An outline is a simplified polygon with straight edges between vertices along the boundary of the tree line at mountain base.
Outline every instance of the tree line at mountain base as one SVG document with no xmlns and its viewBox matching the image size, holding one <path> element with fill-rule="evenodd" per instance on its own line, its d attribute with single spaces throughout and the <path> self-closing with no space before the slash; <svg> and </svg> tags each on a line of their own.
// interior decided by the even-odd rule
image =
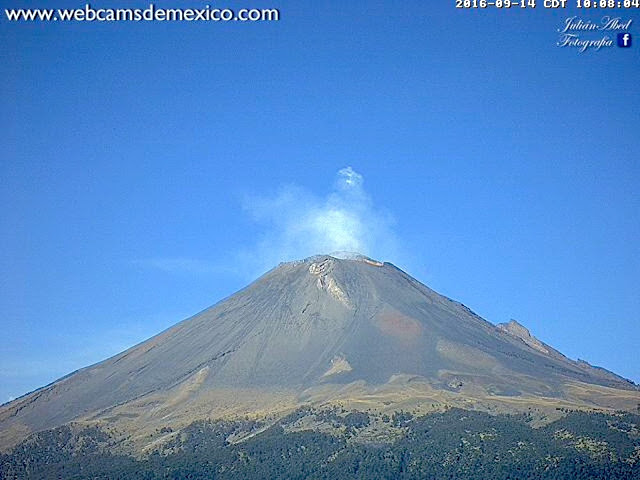
<svg viewBox="0 0 640 480">
<path fill-rule="evenodd" d="M 142 459 L 108 453 L 109 435 L 93 426 L 76 431 L 66 426 L 33 435 L 8 454 L 0 455 L 0 479 L 214 479 L 387 479 L 400 480 L 423 479 L 438 480 L 450 479 L 465 480 L 582 479 L 623 480 L 640 479 L 640 416 L 627 413 L 610 415 L 599 413 L 569 412 L 564 417 L 541 428 L 531 428 L 529 416 L 490 415 L 486 413 L 453 409 L 416 418 L 402 411 L 384 419 L 402 435 L 387 442 L 363 441 L 358 434 L 369 426 L 369 414 L 364 412 L 315 412 L 304 408 L 263 430 L 257 422 L 195 422 L 170 440 L 159 450 Z M 338 434 L 324 433 L 318 430 L 292 430 L 292 425 L 309 415 L 335 427 Z M 229 440 L 239 431 L 254 432 L 236 444 Z"/>
</svg>

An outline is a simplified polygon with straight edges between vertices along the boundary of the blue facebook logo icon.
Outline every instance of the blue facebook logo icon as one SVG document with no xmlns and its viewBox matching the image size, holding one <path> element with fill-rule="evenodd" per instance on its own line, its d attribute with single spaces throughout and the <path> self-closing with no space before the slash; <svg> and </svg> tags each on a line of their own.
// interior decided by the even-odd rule
<svg viewBox="0 0 640 480">
<path fill-rule="evenodd" d="M 617 43 L 618 47 L 625 48 L 627 48 L 631 47 L 632 43 L 632 38 L 631 34 L 627 33 L 618 33 L 617 38 Z"/>
</svg>

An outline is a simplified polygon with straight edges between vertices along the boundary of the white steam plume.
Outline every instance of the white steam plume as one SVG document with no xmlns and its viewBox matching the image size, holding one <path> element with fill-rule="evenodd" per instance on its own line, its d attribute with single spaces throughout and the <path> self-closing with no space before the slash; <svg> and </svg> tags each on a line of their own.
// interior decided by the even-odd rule
<svg viewBox="0 0 640 480">
<path fill-rule="evenodd" d="M 356 252 L 380 260 L 397 261 L 398 243 L 392 228 L 393 222 L 390 215 L 376 208 L 364 188 L 364 177 L 349 166 L 338 171 L 336 181 L 331 191 L 325 197 L 319 197 L 298 186 L 282 187 L 275 196 L 264 198 L 250 198 L 245 203 L 245 208 L 257 222 L 265 226 L 266 230 L 255 251 L 249 254 L 251 263 L 260 265 L 261 270 L 272 267 L 280 262 L 301 259 L 312 255 L 342 251 Z"/>
</svg>

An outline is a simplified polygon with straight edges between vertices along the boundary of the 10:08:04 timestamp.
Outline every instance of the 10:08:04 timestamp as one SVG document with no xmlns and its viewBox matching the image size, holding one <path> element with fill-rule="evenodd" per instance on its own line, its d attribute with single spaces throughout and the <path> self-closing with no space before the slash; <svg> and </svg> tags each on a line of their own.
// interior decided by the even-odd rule
<svg viewBox="0 0 640 480">
<path fill-rule="evenodd" d="M 576 0 L 578 8 L 640 8 L 640 0 Z"/>
</svg>

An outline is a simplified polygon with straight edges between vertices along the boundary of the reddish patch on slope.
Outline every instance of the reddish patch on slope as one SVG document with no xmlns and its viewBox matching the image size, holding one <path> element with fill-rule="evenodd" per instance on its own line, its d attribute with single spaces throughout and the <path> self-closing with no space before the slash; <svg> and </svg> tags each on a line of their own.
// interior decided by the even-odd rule
<svg viewBox="0 0 640 480">
<path fill-rule="evenodd" d="M 384 334 L 406 341 L 417 339 L 418 337 L 422 335 L 423 328 L 419 321 L 398 312 L 386 312 L 376 316 L 376 325 Z"/>
</svg>

